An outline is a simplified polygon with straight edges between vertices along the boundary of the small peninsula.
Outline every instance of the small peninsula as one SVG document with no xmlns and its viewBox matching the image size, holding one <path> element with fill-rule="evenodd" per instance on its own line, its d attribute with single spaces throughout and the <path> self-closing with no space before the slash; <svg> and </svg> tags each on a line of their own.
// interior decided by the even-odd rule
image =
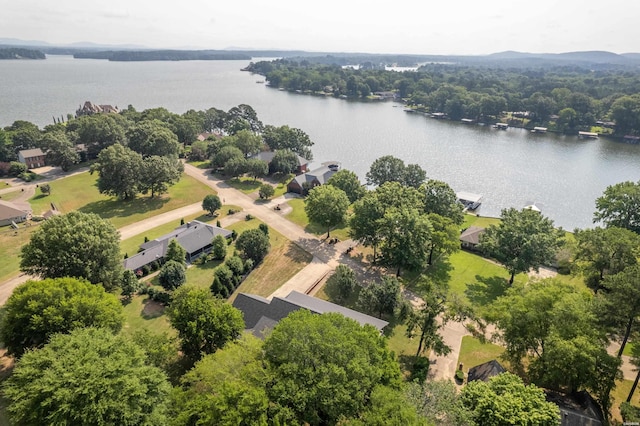
<svg viewBox="0 0 640 426">
<path fill-rule="evenodd" d="M 42 51 L 38 50 L 21 48 L 0 48 L 0 60 L 3 59 L 46 59 L 45 55 Z"/>
</svg>

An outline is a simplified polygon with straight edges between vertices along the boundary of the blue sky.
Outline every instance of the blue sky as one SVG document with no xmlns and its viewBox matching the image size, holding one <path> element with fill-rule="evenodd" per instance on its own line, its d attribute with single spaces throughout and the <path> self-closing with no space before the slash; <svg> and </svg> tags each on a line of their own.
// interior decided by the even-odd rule
<svg viewBox="0 0 640 426">
<path fill-rule="evenodd" d="M 541 0 L 529 2 L 494 0 L 389 1 L 331 0 L 312 2 L 285 0 L 187 0 L 177 1 L 155 0 L 112 0 L 105 2 L 70 0 L 47 1 L 37 0 L 0 0 L 0 37 L 41 40 L 59 44 L 85 41 L 106 44 L 134 44 L 157 48 L 267 48 L 382 53 L 462 54 L 485 54 L 508 50 L 547 53 L 586 50 L 606 50 L 618 53 L 640 52 L 640 3 L 632 0 L 585 1 L 567 0 Z"/>
</svg>

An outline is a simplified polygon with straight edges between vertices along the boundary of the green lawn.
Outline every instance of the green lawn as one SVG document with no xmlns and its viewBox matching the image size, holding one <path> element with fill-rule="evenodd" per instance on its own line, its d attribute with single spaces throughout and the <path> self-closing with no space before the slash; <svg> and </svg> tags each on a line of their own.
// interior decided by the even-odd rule
<svg viewBox="0 0 640 426">
<path fill-rule="evenodd" d="M 246 194 L 252 193 L 257 191 L 263 182 L 260 180 L 255 180 L 249 177 L 242 177 L 230 179 L 225 181 L 227 184 L 235 189 L 240 191 Z"/>
<path fill-rule="evenodd" d="M 37 228 L 37 224 L 29 227 L 21 227 L 17 230 L 12 230 L 8 227 L 0 228 L 0 260 L 0 282 L 3 282 L 19 274 L 19 258 L 22 246 L 28 242 L 33 231 Z"/>
<path fill-rule="evenodd" d="M 483 228 L 486 228 L 491 225 L 497 225 L 501 222 L 499 218 L 486 217 L 478 216 L 474 214 L 465 214 L 464 217 L 465 219 L 462 228 L 467 228 L 471 226 L 475 226 Z"/>
<path fill-rule="evenodd" d="M 315 224 L 309 223 L 309 220 L 304 209 L 305 204 L 305 200 L 300 198 L 287 200 L 287 204 L 292 207 L 292 211 L 285 217 L 292 222 L 304 228 L 308 232 L 315 234 L 319 236 L 326 235 L 327 231 L 326 227 Z M 349 229 L 346 223 L 335 228 L 331 229 L 330 235 L 341 240 L 345 240 L 349 239 L 348 232 Z"/>
<path fill-rule="evenodd" d="M 478 339 L 471 336 L 464 336 L 462 339 L 461 349 L 456 368 L 457 368 L 461 362 L 463 365 L 463 371 L 467 372 L 468 369 L 483 363 L 496 359 L 504 366 L 505 363 L 499 359 L 504 351 L 504 347 L 487 342 L 488 343 L 483 343 Z"/>
<path fill-rule="evenodd" d="M 124 306 L 125 324 L 123 328 L 123 333 L 131 333 L 136 330 L 146 328 L 155 333 L 169 332 L 171 335 L 175 335 L 175 331 L 171 326 L 167 317 L 164 313 L 164 308 L 155 302 L 149 300 L 146 295 L 132 297 L 132 301 Z"/>
<path fill-rule="evenodd" d="M 21 189 L 17 189 L 17 190 L 6 193 L 0 195 L 0 199 L 8 202 L 13 200 L 19 197 L 22 193 L 23 192 L 19 190 Z M 0 188 L 0 189 L 4 189 L 5 188 Z"/>
</svg>

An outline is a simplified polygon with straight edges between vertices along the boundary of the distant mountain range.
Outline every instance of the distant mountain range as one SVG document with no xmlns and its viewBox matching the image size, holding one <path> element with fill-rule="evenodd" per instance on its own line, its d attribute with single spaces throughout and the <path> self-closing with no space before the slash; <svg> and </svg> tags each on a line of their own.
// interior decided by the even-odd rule
<svg viewBox="0 0 640 426">
<path fill-rule="evenodd" d="M 584 51 L 560 53 L 532 53 L 513 51 L 507 51 L 484 55 L 416 55 L 330 52 L 313 52 L 270 49 L 248 49 L 237 47 L 218 50 L 198 49 L 156 49 L 134 44 L 108 45 L 89 42 L 79 42 L 61 45 L 38 40 L 26 40 L 0 37 L 0 47 L 9 47 L 36 48 L 47 54 L 64 54 L 103 59 L 107 59 L 107 52 L 113 57 L 137 57 L 143 60 L 153 52 L 157 52 L 152 56 L 157 57 L 160 52 L 183 52 L 179 54 L 189 59 L 199 59 L 205 54 L 215 56 L 228 56 L 234 52 L 250 57 L 273 57 L 304 58 L 314 62 L 345 64 L 353 64 L 366 62 L 379 63 L 395 63 L 405 65 L 434 62 L 505 67 L 529 67 L 574 66 L 598 69 L 613 68 L 640 68 L 640 53 L 630 53 L 618 54 L 606 51 Z"/>
</svg>

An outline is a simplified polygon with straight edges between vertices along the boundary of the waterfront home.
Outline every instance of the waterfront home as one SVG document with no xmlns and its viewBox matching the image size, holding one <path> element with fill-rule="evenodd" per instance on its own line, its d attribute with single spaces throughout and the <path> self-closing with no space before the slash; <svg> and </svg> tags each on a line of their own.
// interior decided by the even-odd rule
<svg viewBox="0 0 640 426">
<path fill-rule="evenodd" d="M 372 325 L 382 332 L 388 324 L 388 322 L 342 306 L 292 290 L 286 297 L 274 297 L 270 300 L 257 295 L 243 293 L 239 293 L 234 301 L 233 306 L 242 312 L 246 329 L 262 339 L 268 331 L 274 328 L 277 323 L 292 312 L 302 309 L 306 309 L 316 314 L 331 313 L 338 313 L 363 325 Z"/>
<path fill-rule="evenodd" d="M 335 161 L 322 163 L 321 167 L 297 176 L 290 181 L 287 186 L 287 191 L 304 195 L 311 189 L 318 186 L 326 184 L 329 179 L 340 169 L 340 163 Z"/>
<path fill-rule="evenodd" d="M 211 250 L 213 238 L 219 235 L 230 239 L 232 232 L 222 228 L 214 226 L 195 220 L 192 221 L 180 226 L 171 232 L 153 240 L 143 243 L 140 247 L 141 251 L 135 255 L 124 260 L 123 265 L 125 269 L 136 271 L 156 261 L 163 262 L 165 257 L 170 240 L 175 239 L 186 251 L 186 261 L 191 262 L 201 255 L 207 253 Z"/>
<path fill-rule="evenodd" d="M 271 174 L 272 172 L 270 164 L 275 155 L 275 151 L 263 151 L 248 158 L 252 159 L 257 159 L 266 162 L 269 166 L 269 170 Z M 297 161 L 296 174 L 305 173 L 309 164 L 309 160 L 306 159 L 296 154 Z"/>
<path fill-rule="evenodd" d="M 38 168 L 46 165 L 46 156 L 44 152 L 39 148 L 34 149 L 22 150 L 18 152 L 18 161 L 26 165 L 28 169 Z"/>
<path fill-rule="evenodd" d="M 459 238 L 461 244 L 461 248 L 473 251 L 477 251 L 481 236 L 485 233 L 485 228 L 474 226 L 470 226 L 464 230 L 461 234 Z"/>
</svg>

